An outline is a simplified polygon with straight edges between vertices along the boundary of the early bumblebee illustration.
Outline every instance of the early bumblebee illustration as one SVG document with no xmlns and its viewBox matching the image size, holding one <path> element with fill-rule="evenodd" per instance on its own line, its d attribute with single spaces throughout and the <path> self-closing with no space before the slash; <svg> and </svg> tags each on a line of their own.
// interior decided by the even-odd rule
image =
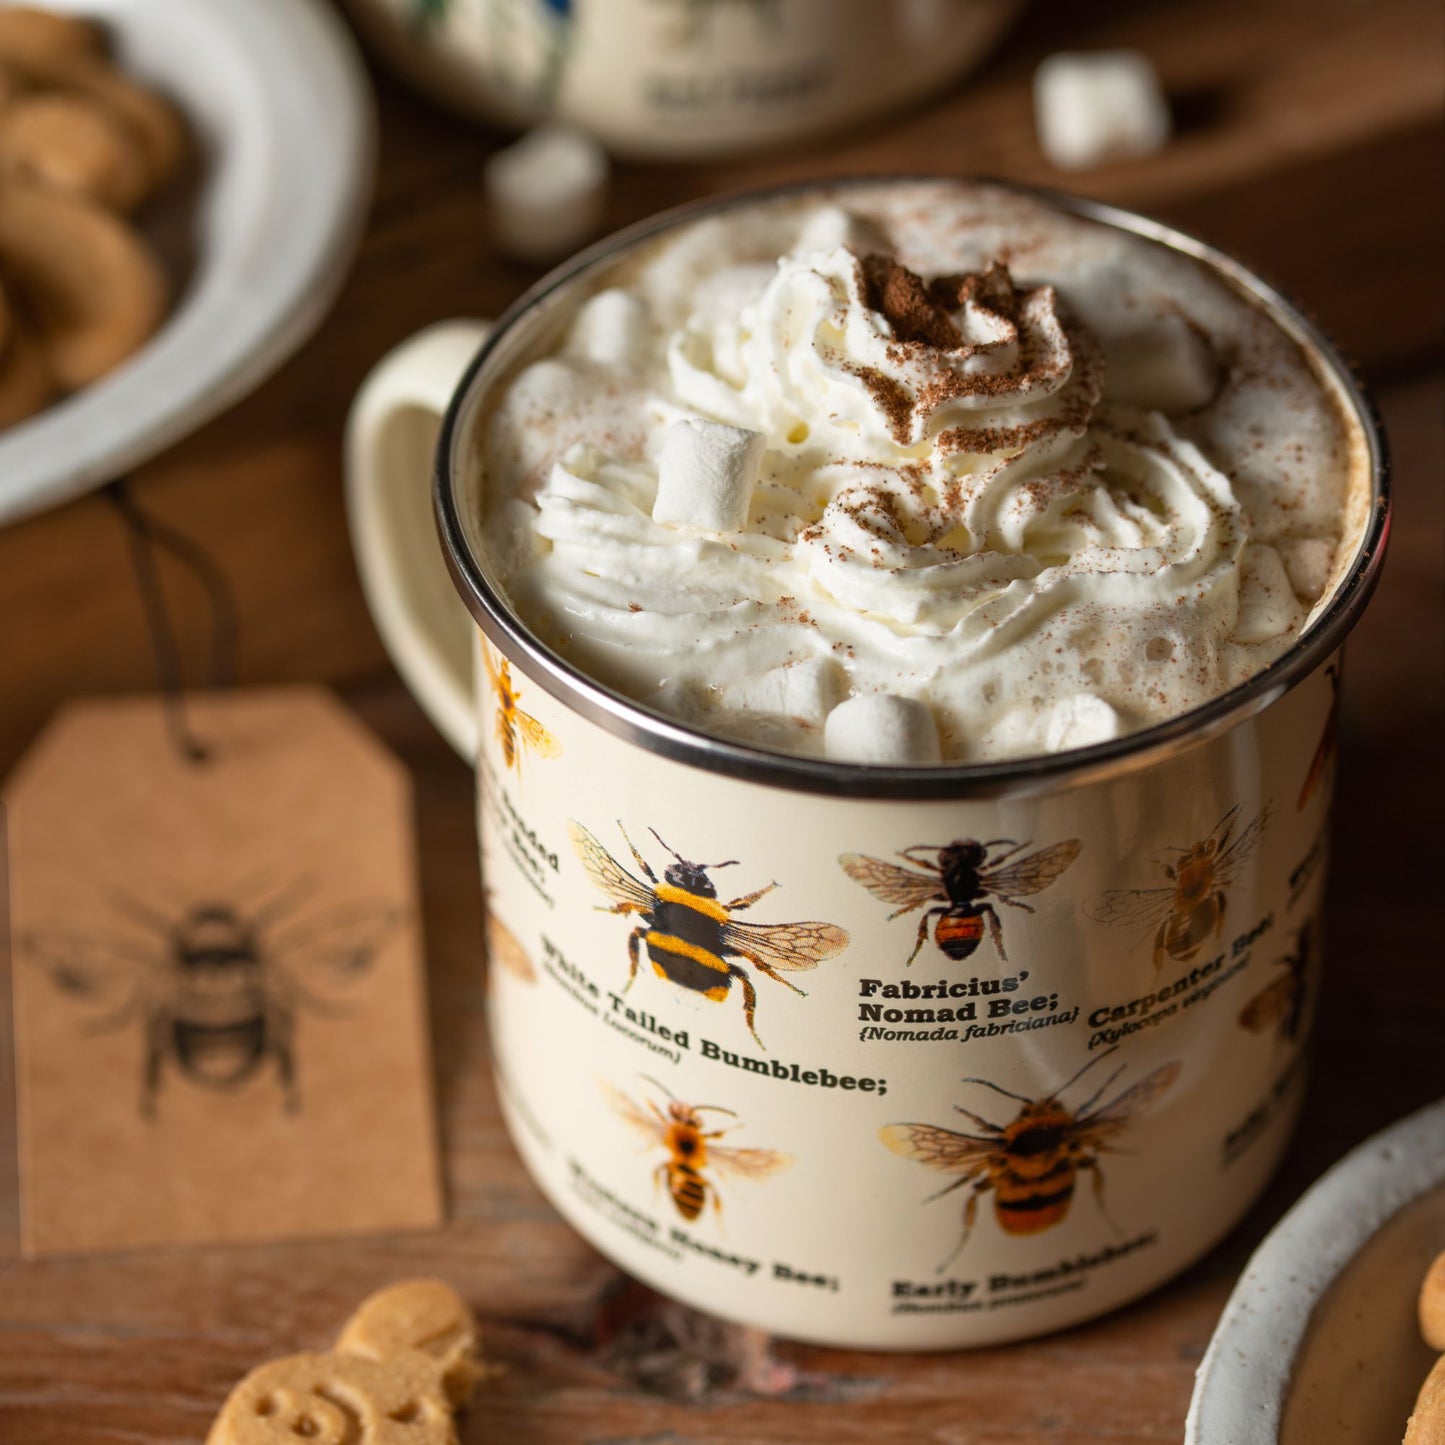
<svg viewBox="0 0 1445 1445">
<path fill-rule="evenodd" d="M 1271 813 L 1268 807 L 1235 834 L 1242 804 L 1238 804 L 1225 815 L 1207 837 L 1186 848 L 1168 850 L 1176 856 L 1157 860 L 1170 884 L 1153 888 L 1109 890 L 1085 908 L 1089 916 L 1100 922 L 1141 929 L 1141 939 L 1154 929 L 1153 959 L 1156 970 L 1162 968 L 1166 956 L 1182 963 L 1192 959 L 1210 937 L 1221 937 L 1227 901 L 1227 889 L 1256 850 Z"/>
<path fill-rule="evenodd" d="M 499 655 L 494 660 L 491 648 L 483 642 L 481 649 L 491 685 L 496 695 L 495 733 L 506 768 L 520 771 L 523 752 L 533 752 L 540 758 L 552 759 L 561 756 L 563 746 L 536 718 L 518 707 L 518 699 L 522 694 L 513 681 L 508 660 Z"/>
<path fill-rule="evenodd" d="M 1307 921 L 1297 930 L 1293 951 L 1276 960 L 1276 966 L 1284 970 L 1247 1002 L 1238 1017 L 1239 1025 L 1254 1034 L 1273 1029 L 1278 1040 L 1293 1044 L 1299 1042 L 1303 1026 L 1308 992 L 1307 976 L 1312 957 L 1312 923 Z"/>
<path fill-rule="evenodd" d="M 1089 1171 L 1100 1212 L 1112 1224 L 1103 1201 L 1104 1180 L 1099 1161 L 1136 1117 L 1154 1105 L 1176 1080 L 1183 1066 L 1178 1061 L 1165 1064 L 1103 1105 L 1097 1102 L 1127 1066 L 1121 1064 L 1089 1098 L 1073 1110 L 1061 1098 L 1091 1067 L 1118 1051 L 1116 1046 L 1091 1059 L 1067 1082 L 1045 1098 L 1029 1099 L 979 1077 L 962 1081 L 982 1085 L 1023 1105 L 1012 1122 L 999 1127 L 960 1105 L 954 1107 L 978 1128 L 979 1134 L 963 1134 L 923 1123 L 890 1124 L 880 1130 L 881 1141 L 894 1153 L 959 1178 L 931 1197 L 930 1201 L 970 1184 L 960 1241 L 937 1271 L 941 1274 L 965 1247 L 976 1222 L 980 1195 L 992 1191 L 995 1217 L 1001 1229 L 1009 1235 L 1034 1235 L 1060 1224 L 1069 1212 L 1080 1171 Z"/>
<path fill-rule="evenodd" d="M 715 1215 L 721 1216 L 722 1203 L 717 1186 L 704 1170 L 721 1177 L 763 1179 L 784 1169 L 792 1163 L 792 1156 L 769 1149 L 728 1147 L 716 1142 L 742 1125 L 736 1124 L 714 1129 L 705 1129 L 702 1115 L 710 1112 L 737 1118 L 734 1110 L 714 1105 L 689 1105 L 680 1101 L 659 1081 L 643 1074 L 643 1079 L 668 1098 L 665 1112 L 653 1099 L 641 1104 L 611 1085 L 604 1086 L 618 1115 L 641 1132 L 651 1143 L 668 1151 L 668 1158 L 654 1169 L 654 1182 L 665 1187 L 679 1215 L 689 1223 L 698 1219 L 710 1198 Z"/>
<path fill-rule="evenodd" d="M 91 1013 L 87 1032 L 100 1033 L 138 1023 L 144 1035 L 140 1112 L 153 1118 L 167 1061 L 187 1082 L 220 1091 L 237 1089 L 269 1062 L 274 1064 L 287 1112 L 299 1110 L 300 1098 L 294 1052 L 295 1019 L 303 1011 L 339 1016 L 344 991 L 368 971 L 383 941 L 402 916 L 396 907 L 359 904 L 294 916 L 297 889 L 289 889 L 248 914 L 228 903 L 204 900 L 173 919 L 131 899 L 117 900 L 117 908 L 147 935 L 91 935 L 60 929 L 45 929 L 21 938 L 22 948 L 45 968 L 53 983 Z"/>
<path fill-rule="evenodd" d="M 523 983 L 536 983 L 537 970 L 526 950 L 516 935 L 487 904 L 485 924 L 486 951 L 489 962 Z"/>
<path fill-rule="evenodd" d="M 948 958 L 959 961 L 970 956 L 982 941 L 985 918 L 1000 958 L 1007 961 L 999 915 L 988 898 L 1031 913 L 1035 910 L 1020 898 L 1043 891 L 1074 862 L 1083 845 L 1075 838 L 1026 854 L 1030 844 L 1002 838 L 983 842 L 967 839 L 941 846 L 920 845 L 902 850 L 899 856 L 927 871 L 918 871 L 863 854 L 842 854 L 839 861 L 846 874 L 884 902 L 897 905 L 889 920 L 930 903 L 921 917 L 908 965 L 912 963 L 928 937 L 929 921 L 934 918 L 934 942 Z"/>
<path fill-rule="evenodd" d="M 737 864 L 737 859 L 706 865 L 685 860 L 653 830 L 649 830 L 673 858 L 660 881 L 618 822 L 618 827 L 646 881 L 633 877 L 580 823 L 569 824 L 570 839 L 592 882 L 612 901 L 603 911 L 638 915 L 642 922 L 628 937 L 628 989 L 636 976 L 644 946 L 655 974 L 718 1003 L 726 999 L 734 980 L 741 986 L 745 1021 L 756 1042 L 763 1046 L 755 1025 L 757 999 L 752 977 L 733 958 L 743 958 L 763 975 L 805 997 L 805 992 L 781 974 L 810 970 L 848 946 L 848 932 L 825 922 L 758 924 L 737 921 L 732 915 L 750 907 L 778 886 L 776 882 L 722 904 L 708 872 Z"/>
<path fill-rule="evenodd" d="M 1338 749 L 1340 694 L 1340 665 L 1337 661 L 1325 668 L 1332 687 L 1332 700 L 1323 731 L 1297 799 L 1297 811 L 1302 811 L 1335 761 Z"/>
</svg>

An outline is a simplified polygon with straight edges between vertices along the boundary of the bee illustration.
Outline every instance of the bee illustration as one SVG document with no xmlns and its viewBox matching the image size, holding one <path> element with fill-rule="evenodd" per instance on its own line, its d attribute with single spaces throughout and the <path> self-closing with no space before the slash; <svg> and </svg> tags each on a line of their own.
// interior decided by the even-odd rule
<svg viewBox="0 0 1445 1445">
<path fill-rule="evenodd" d="M 1142 929 L 1142 937 L 1154 928 L 1153 963 L 1158 971 L 1167 956 L 1181 963 L 1193 958 L 1211 935 L 1217 939 L 1222 933 L 1227 897 L 1226 890 L 1255 851 L 1271 814 L 1268 806 L 1235 837 L 1234 831 L 1242 805 L 1238 804 L 1225 815 L 1207 837 L 1187 848 L 1170 850 L 1178 857 L 1158 860 L 1170 885 L 1151 888 L 1109 890 L 1085 909 L 1098 922 Z"/>
<path fill-rule="evenodd" d="M 1297 799 L 1297 811 L 1303 811 L 1323 778 L 1334 762 L 1338 752 L 1340 667 L 1338 663 L 1332 663 L 1325 669 L 1332 688 L 1332 700 L 1321 737 Z"/>
<path fill-rule="evenodd" d="M 698 1219 L 710 1197 L 714 1213 L 720 1217 L 722 1206 L 717 1184 L 704 1173 L 706 1169 L 719 1176 L 761 1179 L 783 1170 L 793 1162 L 790 1155 L 767 1149 L 724 1146 L 715 1143 L 740 1125 L 705 1130 L 701 1115 L 713 1112 L 737 1118 L 735 1111 L 719 1106 L 682 1104 L 661 1082 L 643 1074 L 644 1079 L 669 1099 L 665 1113 L 652 1099 L 640 1104 L 621 1091 L 605 1085 L 615 1110 L 627 1122 L 642 1132 L 650 1142 L 667 1150 L 669 1157 L 654 1170 L 655 1184 L 664 1184 L 680 1216 L 689 1223 Z"/>
<path fill-rule="evenodd" d="M 294 1052 L 294 1021 L 301 1010 L 337 1016 L 338 1000 L 313 992 L 313 986 L 346 986 L 368 971 L 383 940 L 401 917 L 398 908 L 358 904 L 287 919 L 297 900 L 291 889 L 249 915 L 224 902 L 204 901 L 171 919 L 131 899 L 117 899 L 117 906 L 147 937 L 89 935 L 61 929 L 42 930 L 21 938 L 22 948 L 44 967 L 55 986 L 92 1012 L 87 1032 L 107 1032 L 139 1021 L 144 1038 L 140 1113 L 153 1118 L 167 1060 L 190 1083 L 221 1091 L 236 1090 L 269 1061 L 274 1063 L 288 1113 L 300 1109 Z"/>
<path fill-rule="evenodd" d="M 537 971 L 531 959 L 515 934 L 488 906 L 485 923 L 486 951 L 489 961 L 523 983 L 536 983 Z"/>
<path fill-rule="evenodd" d="M 1099 1061 L 1117 1051 L 1117 1046 L 1090 1060 L 1064 1085 L 1046 1097 L 1032 1100 L 979 1077 L 962 1081 L 982 1085 L 1023 1105 L 1014 1120 L 997 1126 L 962 1106 L 954 1106 L 982 1132 L 966 1135 L 927 1124 L 891 1124 L 880 1129 L 880 1139 L 891 1152 L 959 1178 L 931 1197 L 929 1202 L 966 1185 L 972 1186 L 963 1215 L 963 1237 L 937 1271 L 942 1274 L 964 1248 L 976 1223 L 979 1196 L 992 1190 L 995 1219 L 1007 1235 L 1034 1235 L 1060 1224 L 1069 1212 L 1080 1170 L 1089 1170 L 1100 1212 L 1113 1228 L 1103 1201 L 1104 1180 L 1098 1157 L 1116 1151 L 1112 1144 L 1136 1117 L 1154 1105 L 1176 1080 L 1183 1066 L 1178 1061 L 1167 1063 L 1105 1104 L 1094 1106 L 1127 1066 L 1118 1067 L 1091 1097 L 1073 1111 L 1061 1102 L 1063 1094 Z"/>
<path fill-rule="evenodd" d="M 636 977 L 644 945 L 655 974 L 718 1003 L 726 998 L 735 979 L 741 986 L 746 1024 L 761 1048 L 762 1042 L 755 1027 L 756 989 L 747 971 L 729 958 L 744 958 L 766 977 L 805 997 L 805 992 L 781 974 L 810 970 L 843 950 L 849 941 L 847 931 L 827 923 L 750 924 L 730 916 L 749 907 L 777 887 L 776 883 L 722 904 L 708 872 L 737 864 L 737 860 L 705 865 L 685 860 L 651 828 L 652 835 L 674 857 L 661 882 L 618 823 L 619 828 L 647 882 L 640 881 L 619 864 L 589 831 L 572 821 L 568 835 L 592 882 L 613 901 L 607 912 L 639 915 L 642 922 L 628 937 L 629 970 L 627 989 Z"/>
<path fill-rule="evenodd" d="M 969 839 L 942 846 L 920 845 L 901 850 L 900 856 L 928 871 L 920 872 L 862 854 L 841 854 L 839 862 L 848 875 L 884 902 L 899 905 L 889 920 L 931 902 L 920 919 L 915 944 L 906 964 L 911 964 L 927 939 L 930 919 L 935 919 L 934 942 L 950 960 L 969 958 L 982 941 L 985 918 L 1000 958 L 1007 961 L 999 917 L 989 898 L 1032 913 L 1034 909 L 1019 898 L 1044 890 L 1070 866 L 1082 849 L 1081 841 L 1073 839 L 1018 857 L 1030 844 L 1003 838 L 982 842 Z"/>
<path fill-rule="evenodd" d="M 508 660 L 500 655 L 494 661 L 491 650 L 484 643 L 482 651 L 489 678 L 497 699 L 495 719 L 495 733 L 506 767 L 519 771 L 523 752 L 531 751 L 541 758 L 551 759 L 561 756 L 562 745 L 539 721 L 517 705 L 522 692 L 513 683 Z"/>
<path fill-rule="evenodd" d="M 1298 1043 L 1303 1024 L 1308 989 L 1307 974 L 1312 955 L 1312 924 L 1307 920 L 1297 931 L 1293 951 L 1276 960 L 1276 965 L 1285 970 L 1248 1001 L 1238 1016 L 1239 1025 L 1253 1033 L 1262 1033 L 1274 1027 L 1277 1039 L 1293 1043 Z"/>
</svg>

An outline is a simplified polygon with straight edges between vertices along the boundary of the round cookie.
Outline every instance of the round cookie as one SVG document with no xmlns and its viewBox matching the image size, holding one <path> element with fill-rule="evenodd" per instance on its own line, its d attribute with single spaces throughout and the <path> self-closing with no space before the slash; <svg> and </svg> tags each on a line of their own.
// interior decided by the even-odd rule
<svg viewBox="0 0 1445 1445">
<path fill-rule="evenodd" d="M 55 397 L 56 388 L 41 351 L 31 336 L 25 323 L 15 316 L 5 314 L 5 298 L 0 293 L 0 430 L 37 413 Z"/>
<path fill-rule="evenodd" d="M 101 55 L 104 48 L 104 35 L 97 24 L 81 17 L 58 14 L 31 6 L 0 6 L 0 61 L 11 58 L 58 58 Z"/>
<path fill-rule="evenodd" d="M 0 172 L 9 172 L 49 188 L 82 197 L 110 209 L 127 212 L 137 207 L 151 185 L 147 158 L 131 130 L 104 105 L 79 93 L 43 92 L 16 100 L 0 114 Z"/>
</svg>

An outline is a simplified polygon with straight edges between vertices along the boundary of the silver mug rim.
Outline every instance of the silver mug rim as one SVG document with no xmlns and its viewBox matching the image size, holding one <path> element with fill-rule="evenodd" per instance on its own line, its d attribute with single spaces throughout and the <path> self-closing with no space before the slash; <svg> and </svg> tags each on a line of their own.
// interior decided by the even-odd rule
<svg viewBox="0 0 1445 1445">
<path fill-rule="evenodd" d="M 438 434 L 433 475 L 433 509 L 447 569 L 471 616 L 488 639 L 532 681 L 590 721 L 631 743 L 685 765 L 798 792 L 860 798 L 932 800 L 1017 796 L 1087 783 L 1137 770 L 1220 735 L 1267 708 L 1313 672 L 1343 644 L 1377 584 L 1390 529 L 1389 454 L 1377 408 L 1352 368 L 1318 326 L 1282 293 L 1224 252 L 1180 229 L 1110 203 L 997 178 L 865 173 L 746 189 L 675 206 L 611 234 L 545 275 L 509 306 L 486 337 L 453 391 Z M 468 430 L 462 427 L 491 360 L 541 303 L 630 248 L 697 218 L 752 203 L 850 186 L 923 183 L 982 183 L 1048 203 L 1068 213 L 1152 240 L 1207 265 L 1259 306 L 1297 342 L 1350 406 L 1367 443 L 1372 499 L 1351 572 L 1301 639 L 1269 666 L 1199 707 L 1115 740 L 1065 752 L 989 762 L 915 766 L 860 765 L 766 749 L 694 730 L 592 679 L 540 642 L 513 612 L 500 589 L 491 584 L 468 540 L 456 493 L 464 473 L 458 452 Z"/>
</svg>

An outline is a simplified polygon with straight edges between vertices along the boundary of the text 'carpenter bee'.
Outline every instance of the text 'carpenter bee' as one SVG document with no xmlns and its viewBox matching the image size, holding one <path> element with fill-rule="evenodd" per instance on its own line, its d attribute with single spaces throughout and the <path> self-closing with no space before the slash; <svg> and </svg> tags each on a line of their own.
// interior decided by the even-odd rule
<svg viewBox="0 0 1445 1445">
<path fill-rule="evenodd" d="M 517 706 L 521 691 L 513 684 L 508 659 L 498 656 L 494 662 L 491 649 L 483 643 L 482 652 L 491 685 L 496 695 L 495 732 L 506 768 L 519 770 L 523 750 L 534 752 L 538 757 L 552 759 L 562 754 L 561 744 L 538 720 Z"/>
<path fill-rule="evenodd" d="M 756 991 L 747 971 L 728 958 L 742 957 L 768 978 L 805 997 L 805 992 L 780 974 L 809 970 L 845 949 L 849 940 L 845 930 L 827 923 L 749 924 L 730 916 L 749 907 L 778 886 L 776 882 L 723 904 L 708 871 L 735 865 L 737 860 L 705 865 L 687 861 L 650 829 L 654 837 L 674 857 L 660 881 L 618 822 L 618 826 L 647 882 L 637 879 L 618 863 L 592 834 L 575 821 L 568 826 L 571 841 L 593 883 L 612 900 L 609 912 L 639 915 L 643 923 L 628 936 L 629 970 L 627 988 L 636 977 L 644 945 L 655 974 L 718 1003 L 726 998 L 735 979 L 741 986 L 746 1024 L 761 1048 L 762 1042 L 755 1027 Z"/>
<path fill-rule="evenodd" d="M 207 900 L 171 919 L 132 899 L 117 899 L 116 910 L 146 934 L 102 936 L 48 928 L 23 937 L 21 946 L 46 969 L 55 986 L 93 1012 L 87 1030 L 98 1034 L 138 1021 L 144 1033 L 141 1114 L 153 1117 L 167 1059 L 189 1082 L 218 1090 L 234 1090 L 252 1077 L 268 1059 L 274 1062 L 288 1112 L 300 1108 L 294 1053 L 294 1019 L 302 1009 L 335 1016 L 341 1001 L 312 991 L 351 984 L 368 970 L 382 941 L 401 916 L 394 906 L 350 905 L 287 919 L 300 901 L 291 888 L 247 916 L 231 905 Z"/>
<path fill-rule="evenodd" d="M 839 860 L 846 874 L 884 902 L 898 905 L 890 920 L 932 902 L 920 918 L 914 947 L 906 963 L 911 965 L 927 938 L 930 919 L 936 918 L 933 941 L 948 958 L 959 961 L 970 956 L 981 942 L 985 917 L 1001 959 L 1007 960 L 999 917 L 988 898 L 1031 912 L 1035 911 L 1019 898 L 1044 890 L 1076 860 L 1083 845 L 1075 838 L 1019 857 L 1030 844 L 1007 839 L 985 841 L 959 840 L 941 847 L 920 845 L 901 850 L 900 856 L 928 871 L 921 872 L 866 855 L 845 853 Z"/>
<path fill-rule="evenodd" d="M 720 1106 L 684 1104 L 658 1081 L 646 1075 L 641 1077 L 669 1099 L 665 1113 L 652 1099 L 642 1105 L 611 1085 L 605 1086 L 616 1112 L 654 1143 L 668 1151 L 668 1158 L 654 1169 L 654 1183 L 664 1184 L 680 1216 L 690 1223 L 698 1218 L 710 1196 L 715 1214 L 721 1215 L 721 1201 L 717 1186 L 703 1171 L 709 1170 L 720 1177 L 762 1179 L 780 1171 L 793 1163 L 790 1155 L 767 1149 L 724 1146 L 716 1143 L 740 1124 L 709 1130 L 704 1128 L 701 1115 L 710 1112 L 736 1117 L 735 1111 Z"/>
<path fill-rule="evenodd" d="M 1028 1099 L 981 1078 L 968 1078 L 962 1082 L 980 1084 L 1023 1105 L 1016 1117 L 1005 1126 L 994 1125 L 961 1105 L 954 1108 L 981 1129 L 981 1134 L 962 1134 L 931 1125 L 911 1123 L 883 1126 L 879 1138 L 893 1153 L 959 1178 L 931 1197 L 930 1202 L 966 1185 L 973 1186 L 964 1212 L 962 1239 L 939 1268 L 941 1274 L 966 1245 L 976 1221 L 979 1196 L 992 1190 L 995 1217 L 1001 1229 L 1009 1235 L 1034 1235 L 1060 1224 L 1068 1214 L 1080 1169 L 1091 1172 L 1096 1200 L 1106 1220 L 1099 1155 L 1115 1151 L 1111 1145 L 1135 1117 L 1151 1107 L 1174 1083 L 1182 1067 L 1179 1062 L 1166 1063 L 1101 1107 L 1094 1106 L 1127 1065 L 1121 1065 L 1092 1096 L 1073 1111 L 1060 1102 L 1063 1094 L 1100 1060 L 1117 1051 L 1110 1049 L 1086 1063 L 1067 1083 L 1043 1099 Z"/>
<path fill-rule="evenodd" d="M 1332 688 L 1331 704 L 1321 736 L 1297 799 L 1297 811 L 1303 811 L 1337 756 L 1338 748 L 1340 697 L 1340 664 L 1332 663 L 1325 669 Z"/>
<path fill-rule="evenodd" d="M 1252 1033 L 1262 1033 L 1273 1027 L 1277 1038 L 1292 1043 L 1298 1042 L 1303 1025 L 1307 995 L 1307 976 L 1312 950 L 1312 924 L 1307 920 L 1297 932 L 1293 951 L 1276 960 L 1276 966 L 1285 970 L 1248 1001 L 1238 1016 L 1239 1025 Z"/>
<path fill-rule="evenodd" d="M 1226 890 L 1256 850 L 1270 815 L 1268 806 L 1235 837 L 1234 830 L 1242 804 L 1238 804 L 1225 815 L 1206 838 L 1186 848 L 1169 850 L 1177 856 L 1158 860 L 1170 885 L 1151 888 L 1110 890 L 1086 907 L 1086 912 L 1098 922 L 1141 929 L 1140 940 L 1154 929 L 1153 959 L 1156 970 L 1162 968 L 1165 956 L 1183 963 L 1193 958 L 1211 935 L 1218 938 L 1222 932 L 1227 899 Z"/>
</svg>

